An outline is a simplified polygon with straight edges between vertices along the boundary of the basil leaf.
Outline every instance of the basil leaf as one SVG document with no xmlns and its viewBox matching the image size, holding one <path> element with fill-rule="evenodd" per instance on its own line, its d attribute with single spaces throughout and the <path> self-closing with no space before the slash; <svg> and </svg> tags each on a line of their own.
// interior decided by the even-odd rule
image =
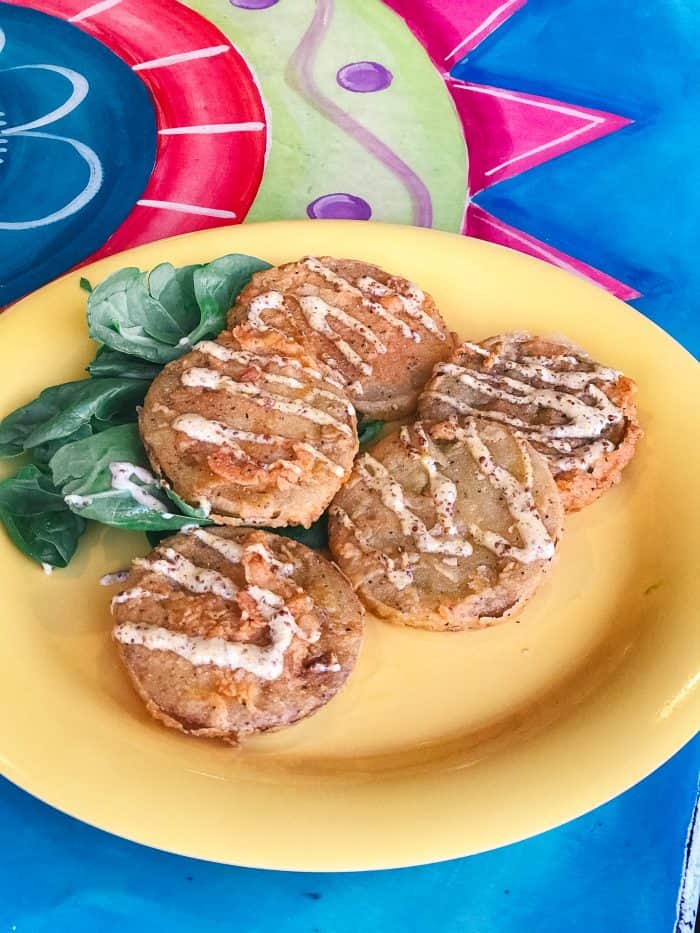
<svg viewBox="0 0 700 933">
<path fill-rule="evenodd" d="M 360 446 L 360 450 L 363 450 L 369 445 L 375 441 L 383 429 L 385 422 L 378 420 L 366 420 L 359 423 L 358 428 L 358 437 Z"/>
<path fill-rule="evenodd" d="M 100 421 L 112 424 L 134 419 L 136 406 L 142 401 L 150 383 L 141 380 L 109 378 L 105 379 L 87 379 L 46 388 L 37 398 L 8 415 L 0 424 L 0 457 L 8 457 L 53 441 L 65 441 L 87 426 L 93 431 L 100 430 Z"/>
<path fill-rule="evenodd" d="M 114 527 L 136 530 L 176 530 L 188 524 L 207 522 L 190 515 L 175 514 L 171 509 L 170 502 L 158 479 L 151 474 L 136 424 L 126 424 L 110 428 L 85 439 L 63 446 L 53 457 L 50 464 L 54 482 L 65 498 L 67 505 L 77 514 Z M 125 484 L 121 488 L 115 480 L 113 470 Z"/>
<path fill-rule="evenodd" d="M 65 567 L 75 552 L 79 539 L 86 527 L 85 521 L 70 511 L 49 478 L 32 464 L 20 470 L 16 475 L 0 483 L 0 519 L 4 524 L 11 539 L 18 548 L 34 561 L 57 567 Z"/>
<path fill-rule="evenodd" d="M 93 288 L 89 280 L 85 277 L 81 277 L 79 281 L 79 287 L 83 290 L 88 293 L 88 294 L 92 292 Z"/>
<path fill-rule="evenodd" d="M 92 377 L 116 377 L 128 379 L 143 379 L 152 380 L 161 372 L 161 366 L 115 350 L 105 346 L 100 346 L 92 362 L 88 365 L 87 370 Z"/>
<path fill-rule="evenodd" d="M 188 352 L 197 341 L 217 335 L 225 325 L 226 315 L 235 297 L 255 272 L 271 266 L 262 260 L 241 254 L 232 254 L 201 266 L 188 266 L 177 269 L 167 263 L 159 265 L 149 274 L 132 267 L 119 270 L 95 288 L 89 297 L 87 314 L 90 336 L 114 350 L 159 364 L 164 364 Z"/>
<path fill-rule="evenodd" d="M 307 529 L 302 526 L 292 526 L 284 528 L 273 528 L 265 529 L 272 533 L 291 538 L 315 550 L 325 550 L 328 546 L 328 516 L 325 512 L 322 516 Z"/>
</svg>

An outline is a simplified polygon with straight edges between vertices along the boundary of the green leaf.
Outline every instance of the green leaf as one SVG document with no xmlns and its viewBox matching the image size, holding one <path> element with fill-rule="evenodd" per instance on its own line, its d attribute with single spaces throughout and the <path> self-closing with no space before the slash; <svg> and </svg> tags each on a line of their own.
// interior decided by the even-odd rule
<svg viewBox="0 0 700 933">
<path fill-rule="evenodd" d="M 100 346 L 92 362 L 88 365 L 87 370 L 92 377 L 118 377 L 126 379 L 137 379 L 152 380 L 161 372 L 161 366 L 115 350 L 105 346 Z"/>
<path fill-rule="evenodd" d="M 185 515 L 198 520 L 200 524 L 210 524 L 208 517 L 208 512 L 203 509 L 194 507 L 190 505 L 178 496 L 170 486 L 166 484 L 163 488 L 167 496 L 178 508 L 181 513 Z"/>
<path fill-rule="evenodd" d="M 358 428 L 358 437 L 360 446 L 360 450 L 363 450 L 375 441 L 383 429 L 385 422 L 378 420 L 366 420 L 359 423 Z"/>
<path fill-rule="evenodd" d="M 68 509 L 61 495 L 49 478 L 32 464 L 20 470 L 16 475 L 0 483 L 0 519 L 4 524 L 11 539 L 20 550 L 33 560 L 56 567 L 65 567 L 75 552 L 79 539 L 86 527 L 85 521 Z"/>
<path fill-rule="evenodd" d="M 104 430 L 100 433 L 64 446 L 55 454 L 50 464 L 54 482 L 65 498 L 67 504 L 76 514 L 115 527 L 136 530 L 170 530 L 174 532 L 185 525 L 208 522 L 195 516 L 174 513 L 168 497 L 157 479 L 151 474 L 136 424 L 126 424 Z M 127 482 L 122 488 L 114 476 L 119 472 Z"/>
<path fill-rule="evenodd" d="M 109 378 L 105 379 L 87 379 L 51 387 L 43 391 L 36 399 L 8 415 L 0 424 L 0 457 L 14 456 L 26 450 L 59 441 L 65 442 L 78 436 L 77 432 L 85 433 L 85 428 L 96 431 L 105 426 L 134 419 L 136 406 L 142 401 L 150 383 L 144 380 Z"/>
<path fill-rule="evenodd" d="M 88 294 L 92 292 L 93 288 L 89 280 L 85 277 L 81 277 L 79 281 L 79 285 L 81 289 L 88 293 Z"/>
<path fill-rule="evenodd" d="M 292 526 L 284 528 L 275 528 L 265 529 L 272 533 L 291 538 L 315 550 L 325 550 L 328 546 L 328 516 L 325 512 L 322 516 L 307 529 L 302 526 Z"/>
<path fill-rule="evenodd" d="M 88 299 L 88 324 L 91 337 L 116 351 L 160 364 L 164 364 L 188 352 L 197 341 L 217 335 L 224 328 L 226 315 L 235 297 L 256 271 L 269 268 L 269 264 L 256 258 L 240 254 L 231 254 L 202 266 L 188 266 L 177 269 L 167 263 L 159 265 L 149 274 L 132 267 L 122 269 L 97 286 Z"/>
<path fill-rule="evenodd" d="M 50 461 L 56 452 L 65 444 L 90 436 L 93 432 L 90 424 L 85 424 L 67 437 L 63 437 L 56 440 L 51 440 L 36 446 L 31 449 L 31 454 L 33 462 L 44 472 L 49 472 L 49 467 Z"/>
</svg>

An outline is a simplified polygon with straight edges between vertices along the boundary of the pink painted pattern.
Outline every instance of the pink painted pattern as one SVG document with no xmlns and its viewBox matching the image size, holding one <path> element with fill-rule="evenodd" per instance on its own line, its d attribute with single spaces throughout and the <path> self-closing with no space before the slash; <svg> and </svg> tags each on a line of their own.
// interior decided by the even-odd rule
<svg viewBox="0 0 700 933">
<path fill-rule="evenodd" d="M 383 0 L 386 4 L 405 20 L 410 29 L 423 45 L 437 68 L 442 71 L 447 71 L 476 47 L 490 34 L 525 4 L 526 0 L 422 0 Z"/>
<path fill-rule="evenodd" d="M 598 285 L 620 299 L 629 300 L 640 297 L 639 292 L 599 270 L 577 259 L 571 257 L 551 246 L 505 223 L 473 203 L 467 209 L 463 233 L 467 235 L 514 249 L 523 253 L 548 262 L 564 270 L 582 277 Z"/>
<path fill-rule="evenodd" d="M 639 293 L 628 285 L 511 227 L 472 204 L 470 198 L 486 188 L 628 125 L 631 121 L 624 117 L 533 95 L 461 81 L 450 77 L 449 69 L 476 47 L 495 29 L 522 7 L 526 0 L 388 0 L 383 1 L 405 20 L 441 73 L 455 104 L 469 152 L 469 187 L 463 233 L 513 248 L 548 261 L 597 283 L 616 296 L 627 299 L 639 297 Z"/>
<path fill-rule="evenodd" d="M 446 83 L 451 92 L 469 144 L 469 187 L 472 196 L 489 186 L 523 172 L 555 157 L 617 130 L 633 121 L 626 118 L 601 111 L 570 105 L 534 95 L 449 79 Z M 497 132 L 492 131 L 493 126 L 499 128 Z"/>
</svg>

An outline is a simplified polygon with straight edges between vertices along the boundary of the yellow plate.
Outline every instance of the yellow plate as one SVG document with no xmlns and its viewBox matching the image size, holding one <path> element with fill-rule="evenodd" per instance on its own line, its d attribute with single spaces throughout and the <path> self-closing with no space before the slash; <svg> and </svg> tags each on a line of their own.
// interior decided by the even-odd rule
<svg viewBox="0 0 700 933">
<path fill-rule="evenodd" d="M 78 378 L 94 350 L 87 338 L 81 274 L 95 283 L 122 266 L 205 261 L 231 251 L 252 252 L 277 264 L 310 253 L 358 257 L 410 276 L 434 295 L 448 322 L 464 338 L 481 338 L 508 329 L 566 333 L 602 360 L 637 378 L 645 438 L 621 485 L 583 513 L 570 517 L 555 570 L 519 619 L 478 633 L 438 634 L 394 627 L 369 618 L 361 659 L 345 690 L 320 713 L 293 728 L 248 742 L 242 752 L 163 729 L 146 715 L 115 658 L 109 635 L 108 591 L 97 585 L 98 577 L 148 549 L 142 535 L 92 528 L 70 568 L 47 577 L 1 536 L 0 555 L 4 575 L 0 677 L 0 755 L 5 776 L 41 799 L 105 830 L 166 850 L 238 865 L 305 870 L 363 869 L 409 865 L 474 853 L 521 839 L 581 814 L 640 780 L 692 737 L 700 716 L 700 628 L 697 623 L 698 459 L 698 370 L 690 356 L 647 319 L 590 284 L 520 254 L 465 238 L 417 229 L 347 222 L 288 222 L 217 229 L 141 247 L 66 276 L 19 303 L 0 318 L 3 358 L 2 405 L 8 412 L 48 385 Z"/>
</svg>

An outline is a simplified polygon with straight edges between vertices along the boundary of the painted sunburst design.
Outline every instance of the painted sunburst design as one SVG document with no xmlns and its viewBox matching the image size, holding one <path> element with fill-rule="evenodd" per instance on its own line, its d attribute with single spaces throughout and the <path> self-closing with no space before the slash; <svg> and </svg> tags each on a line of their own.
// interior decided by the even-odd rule
<svg viewBox="0 0 700 933">
<path fill-rule="evenodd" d="M 6 0 L 10 3 L 30 6 L 70 22 L 111 48 L 146 83 L 154 103 L 158 128 L 157 158 L 148 186 L 126 220 L 92 258 L 171 235 L 244 220 L 252 206 L 254 220 L 293 216 L 338 216 L 392 220 L 456 230 L 460 217 L 446 209 L 462 186 L 457 149 L 446 149 L 447 135 L 437 138 L 431 150 L 435 164 L 419 172 L 396 152 L 402 143 L 411 162 L 419 161 L 419 153 L 402 129 L 401 116 L 394 115 L 392 146 L 372 130 L 362 117 L 376 121 L 377 115 L 339 105 L 318 82 L 316 54 L 335 15 L 374 15 L 385 7 L 397 14 L 426 52 L 437 72 L 435 86 L 452 100 L 468 151 L 468 180 L 461 232 L 530 254 L 592 281 L 624 300 L 639 297 L 637 290 L 511 226 L 474 203 L 473 198 L 489 187 L 630 124 L 625 117 L 548 98 L 460 80 L 450 76 L 451 69 L 527 3 L 523 0 L 379 0 L 376 7 L 337 0 L 316 0 L 289 5 L 270 0 L 189 0 L 199 10 L 168 0 Z M 327 168 L 328 181 L 342 187 L 354 166 L 363 168 L 354 178 L 368 198 L 384 200 L 375 205 L 356 193 L 321 190 L 310 203 L 280 200 L 281 192 L 313 191 L 330 162 L 331 142 L 312 152 L 303 145 L 304 169 L 295 176 L 287 155 L 292 150 L 281 126 L 294 138 L 297 120 L 309 119 L 312 111 L 326 122 L 318 137 L 324 143 L 330 125 L 347 140 L 335 139 L 335 151 L 345 154 L 347 142 L 361 147 L 374 163 L 370 169 L 357 154 Z M 265 167 L 271 141 L 264 99 L 246 58 L 253 52 L 253 63 L 267 79 L 271 68 L 255 60 L 271 35 L 299 42 L 288 61 L 287 83 L 298 100 L 278 96 L 271 106 L 275 128 L 271 161 Z M 337 84 L 350 91 L 368 90 L 344 81 L 345 72 L 358 66 L 373 67 L 371 91 L 380 91 L 391 83 L 392 73 L 377 62 L 348 63 L 338 71 Z M 253 17 L 275 11 L 276 21 L 258 20 L 257 44 L 248 42 L 242 22 L 232 19 L 234 11 Z M 426 60 L 420 94 L 430 95 L 431 107 L 442 107 L 429 83 L 431 68 Z M 233 34 L 248 46 L 245 59 L 230 39 Z M 400 198 L 410 203 L 410 214 L 396 206 Z M 405 94 L 410 71 L 404 66 L 402 84 Z M 388 43 L 393 26 L 383 18 Z M 430 135 L 446 118 L 444 108 Z M 295 109 L 303 98 L 306 113 Z M 285 159 L 274 155 L 285 146 Z M 273 67 L 285 68 L 282 58 Z"/>
<path fill-rule="evenodd" d="M 386 4 L 404 19 L 443 76 L 460 118 L 469 151 L 469 183 L 463 232 L 481 239 L 511 247 L 591 280 L 625 301 L 641 296 L 635 289 L 505 223 L 472 202 L 472 198 L 485 189 L 630 124 L 631 120 L 619 115 L 572 105 L 565 102 L 500 88 L 466 82 L 449 76 L 450 69 L 476 48 L 495 30 L 526 4 L 527 0 L 445 0 L 417 3 L 412 0 L 383 0 Z"/>
</svg>

